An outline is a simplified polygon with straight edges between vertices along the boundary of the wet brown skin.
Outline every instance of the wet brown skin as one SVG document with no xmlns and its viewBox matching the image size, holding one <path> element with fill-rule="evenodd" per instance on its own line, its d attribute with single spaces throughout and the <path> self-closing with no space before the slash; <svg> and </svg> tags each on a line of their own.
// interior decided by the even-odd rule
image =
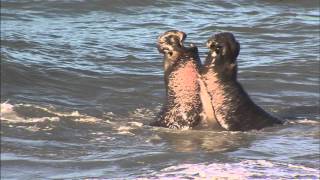
<svg viewBox="0 0 320 180">
<path fill-rule="evenodd" d="M 270 115 L 252 101 L 241 85 L 237 80 L 237 57 L 240 50 L 240 46 L 231 33 L 218 33 L 207 40 L 207 47 L 210 49 L 204 65 L 201 70 L 202 77 L 210 94 L 216 118 L 220 125 L 227 130 L 236 131 L 243 131 L 255 129 L 259 129 L 276 124 L 281 124 L 280 120 Z"/>
<path fill-rule="evenodd" d="M 160 53 L 164 54 L 164 77 L 166 89 L 166 100 L 164 105 L 156 120 L 151 125 L 171 128 L 176 129 L 184 129 L 210 127 L 214 128 L 215 126 L 220 127 L 215 120 L 210 99 L 204 84 L 201 80 L 199 72 L 200 64 L 197 47 L 193 45 L 190 47 L 184 47 L 183 42 L 187 35 L 183 32 L 175 30 L 170 30 L 159 36 L 158 41 L 158 49 Z"/>
</svg>

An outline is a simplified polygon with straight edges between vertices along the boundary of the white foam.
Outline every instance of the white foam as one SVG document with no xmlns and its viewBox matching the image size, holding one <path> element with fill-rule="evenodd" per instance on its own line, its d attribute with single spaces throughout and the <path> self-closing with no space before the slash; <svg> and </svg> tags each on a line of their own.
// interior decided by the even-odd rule
<svg viewBox="0 0 320 180">
<path fill-rule="evenodd" d="M 8 103 L 8 101 L 7 101 L 1 104 L 1 110 L 0 114 L 1 118 L 0 117 L 1 121 L 15 121 L 19 122 L 23 121 L 23 118 L 19 117 L 15 111 L 14 110 L 14 106 Z"/>
<path fill-rule="evenodd" d="M 320 125 L 320 121 L 307 119 L 304 119 L 300 120 L 291 120 L 287 121 L 287 123 L 292 124 L 305 124 L 316 125 Z"/>
<path fill-rule="evenodd" d="M 245 160 L 237 163 L 217 163 L 207 164 L 203 163 L 197 164 L 183 164 L 175 166 L 171 166 L 161 170 L 159 174 L 159 172 L 141 177 L 141 179 L 163 179 L 167 180 L 174 179 L 219 179 L 248 179 L 252 178 L 267 179 L 282 179 L 286 178 L 293 179 L 300 177 L 300 178 L 317 179 L 320 177 L 320 170 L 300 165 L 295 165 L 283 163 L 264 160 Z"/>
<path fill-rule="evenodd" d="M 9 101 L 5 101 L 5 102 L 1 104 L 1 113 L 0 111 L 1 115 L 3 113 L 9 113 L 13 112 L 13 107 L 15 107 L 7 102 Z"/>
<path fill-rule="evenodd" d="M 130 127 L 131 126 L 118 126 L 120 127 L 116 128 L 117 133 L 115 133 L 121 135 L 125 135 L 134 136 L 135 134 L 129 131 L 134 128 Z"/>
<path fill-rule="evenodd" d="M 137 122 L 128 122 L 129 125 L 138 127 L 142 127 L 143 125 L 143 123 Z"/>
<path fill-rule="evenodd" d="M 6 121 L 12 123 L 22 123 L 20 122 L 27 123 L 32 123 L 43 122 L 47 121 L 54 122 L 60 121 L 61 118 L 66 117 L 72 117 L 73 121 L 77 122 L 94 123 L 95 123 L 103 120 L 90 116 L 81 114 L 77 111 L 67 112 L 59 112 L 45 107 L 35 106 L 37 105 L 23 104 L 17 104 L 15 105 L 9 104 L 7 100 L 6 102 L 2 103 L 1 106 L 1 121 Z M 15 108 L 22 108 L 24 107 L 31 107 L 33 108 L 42 110 L 42 111 L 50 114 L 53 116 L 47 117 L 33 117 L 27 118 L 19 116 L 15 110 Z"/>
</svg>

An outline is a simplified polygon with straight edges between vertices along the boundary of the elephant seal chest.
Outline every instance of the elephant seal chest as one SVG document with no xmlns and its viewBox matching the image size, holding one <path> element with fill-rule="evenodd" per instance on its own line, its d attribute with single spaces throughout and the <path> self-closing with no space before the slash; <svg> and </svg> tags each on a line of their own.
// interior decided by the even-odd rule
<svg viewBox="0 0 320 180">
<path fill-rule="evenodd" d="M 199 99 L 199 86 L 197 83 L 198 75 L 198 71 L 196 68 L 195 64 L 191 62 L 187 62 L 178 68 L 170 74 L 169 79 L 168 87 L 169 89 L 169 96 L 183 109 L 187 109 L 185 110 L 190 111 L 192 107 L 189 106 L 194 103 L 197 105 L 200 104 Z"/>
<path fill-rule="evenodd" d="M 174 126 L 177 128 L 183 128 L 192 127 L 198 124 L 200 120 L 201 106 L 200 96 L 199 91 L 200 90 L 199 85 L 197 81 L 198 77 L 198 71 L 196 65 L 191 61 L 184 63 L 175 70 L 169 75 L 168 88 L 168 108 L 164 118 L 166 123 L 171 124 L 170 126 Z"/>
</svg>

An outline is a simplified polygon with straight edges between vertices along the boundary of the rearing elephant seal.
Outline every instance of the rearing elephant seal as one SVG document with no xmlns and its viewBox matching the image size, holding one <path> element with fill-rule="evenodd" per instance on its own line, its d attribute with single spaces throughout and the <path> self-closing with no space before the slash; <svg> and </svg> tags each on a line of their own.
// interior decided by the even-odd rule
<svg viewBox="0 0 320 180">
<path fill-rule="evenodd" d="M 281 121 L 267 113 L 253 102 L 237 80 L 237 57 L 240 51 L 240 46 L 231 33 L 219 33 L 208 39 L 207 46 L 210 50 L 201 73 L 202 73 L 202 77 L 207 87 L 209 93 L 212 99 L 213 109 L 214 109 L 217 120 L 224 129 L 235 131 L 242 131 L 254 129 L 260 129 L 275 124 L 281 124 Z"/>
<path fill-rule="evenodd" d="M 208 93 L 204 84 L 201 80 L 199 72 L 200 65 L 200 60 L 197 47 L 191 44 L 190 47 L 184 47 L 183 42 L 187 35 L 183 32 L 175 30 L 170 30 L 159 36 L 158 41 L 158 49 L 160 53 L 164 54 L 164 77 L 166 89 L 166 101 L 156 121 L 150 125 L 152 125 L 178 129 L 187 129 L 201 126 L 220 127 L 215 120 L 209 95 L 205 96 L 200 95 Z"/>
</svg>

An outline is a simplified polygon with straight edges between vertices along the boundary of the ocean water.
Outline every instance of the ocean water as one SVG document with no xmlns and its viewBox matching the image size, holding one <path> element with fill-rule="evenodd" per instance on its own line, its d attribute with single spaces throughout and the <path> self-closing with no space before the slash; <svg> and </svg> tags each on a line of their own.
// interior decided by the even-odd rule
<svg viewBox="0 0 320 180">
<path fill-rule="evenodd" d="M 215 178 L 244 179 L 320 179 L 320 129 L 319 96 L 320 90 L 319 79 L 320 63 L 320 1 L 276 0 L 245 1 L 241 0 L 230 1 L 224 0 L 211 1 L 125 0 L 1 0 L 1 179 L 205 179 Z M 191 42 L 197 45 L 203 61 L 206 55 L 205 41 L 214 33 L 227 31 L 233 33 L 241 44 L 241 51 L 238 59 L 239 69 L 239 80 L 255 102 L 269 112 L 286 120 L 285 125 L 247 132 L 217 132 L 205 130 L 193 130 L 181 131 L 147 126 L 157 114 L 165 98 L 165 89 L 163 80 L 162 57 L 156 50 L 156 40 L 158 35 L 170 29 L 182 30 L 188 34 L 187 43 Z"/>
</svg>

